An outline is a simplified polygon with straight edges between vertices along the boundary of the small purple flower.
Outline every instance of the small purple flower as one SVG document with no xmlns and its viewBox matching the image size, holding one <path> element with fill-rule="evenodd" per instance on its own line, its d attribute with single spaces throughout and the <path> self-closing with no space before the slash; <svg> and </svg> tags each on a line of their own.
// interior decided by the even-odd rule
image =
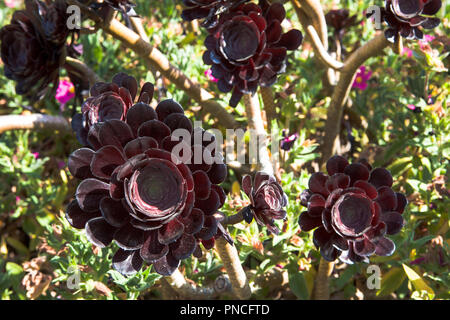
<svg viewBox="0 0 450 320">
<path fill-rule="evenodd" d="M 66 103 L 70 100 L 75 96 L 75 89 L 73 83 L 69 81 L 65 80 L 61 81 L 60 81 L 57 89 L 55 97 L 56 99 L 60 104 L 60 109 L 63 111 L 65 108 Z"/>
<path fill-rule="evenodd" d="M 204 73 L 207 78 L 211 81 L 214 82 L 219 82 L 217 81 L 219 80 L 212 75 L 212 71 L 213 70 L 209 69 L 204 72 Z"/>
<path fill-rule="evenodd" d="M 58 161 L 58 162 L 57 164 L 59 169 L 64 169 L 66 167 L 66 163 L 63 161 Z"/>
<path fill-rule="evenodd" d="M 371 70 L 366 72 L 366 68 L 365 66 L 361 66 L 358 71 L 356 75 L 355 79 L 353 83 L 352 88 L 356 88 L 363 91 L 367 89 L 368 85 L 368 81 L 370 78 L 372 74 Z"/>
<path fill-rule="evenodd" d="M 36 160 L 37 159 L 39 158 L 39 152 L 33 152 L 32 154 Z"/>
<path fill-rule="evenodd" d="M 284 129 L 282 134 L 283 136 L 283 138 L 280 142 L 280 148 L 286 151 L 289 151 L 293 146 L 295 142 L 299 137 L 299 134 L 297 133 L 291 134 L 293 135 L 286 136 L 286 132 Z"/>
</svg>

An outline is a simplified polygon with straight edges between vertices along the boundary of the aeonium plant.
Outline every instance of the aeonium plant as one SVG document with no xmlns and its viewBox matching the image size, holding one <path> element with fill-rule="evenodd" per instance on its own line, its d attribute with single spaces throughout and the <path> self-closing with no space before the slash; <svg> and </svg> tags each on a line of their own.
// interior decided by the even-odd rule
<svg viewBox="0 0 450 320">
<path fill-rule="evenodd" d="M 288 199 L 281 186 L 276 180 L 275 177 L 264 172 L 257 172 L 253 180 L 250 175 L 245 175 L 242 180 L 242 188 L 250 200 L 250 204 L 242 210 L 244 219 L 249 224 L 254 218 L 260 226 L 266 226 L 271 233 L 275 234 L 279 234 L 279 229 L 275 226 L 274 221 L 276 219 L 278 220 L 285 219 L 287 214 L 284 208 L 285 208 L 288 203 Z"/>
<path fill-rule="evenodd" d="M 295 50 L 301 45 L 303 38 L 302 34 L 299 30 L 293 29 L 284 34 L 281 25 L 286 16 L 286 12 L 282 4 L 277 2 L 270 4 L 265 0 L 260 0 L 259 4 L 245 1 L 188 1 L 184 3 L 194 8 L 183 11 L 183 17 L 188 20 L 204 17 L 201 12 L 217 15 L 217 21 L 208 25 L 209 36 L 205 40 L 205 45 L 207 49 L 203 56 L 203 60 L 206 64 L 211 65 L 212 76 L 218 79 L 218 89 L 223 92 L 232 92 L 229 104 L 235 108 L 244 94 L 254 94 L 259 86 L 268 87 L 275 83 L 278 75 L 284 72 L 286 68 L 287 51 Z M 224 10 L 216 9 L 217 5 Z M 200 11 L 192 11 L 196 8 Z"/>
<path fill-rule="evenodd" d="M 170 99 L 160 102 L 155 109 L 148 105 L 153 93 L 149 84 L 144 84 L 139 100 L 136 104 L 131 105 L 137 90 L 135 79 L 124 74 L 114 76 L 112 84 L 99 83 L 94 86 L 94 99 L 89 98 L 88 107 L 83 112 L 83 118 L 89 126 L 86 140 L 87 146 L 76 150 L 70 155 L 68 165 L 70 172 L 80 180 L 74 199 L 67 207 L 66 218 L 73 227 L 86 230 L 87 237 L 95 246 L 104 247 L 115 241 L 119 248 L 112 259 L 112 266 L 123 275 L 130 275 L 140 270 L 144 261 L 153 266 L 155 271 L 162 275 L 172 275 L 182 260 L 194 255 L 198 257 L 202 254 L 200 245 L 211 250 L 217 238 L 222 236 L 231 241 L 229 236 L 221 224 L 224 217 L 218 210 L 224 203 L 226 195 L 220 185 L 226 178 L 227 168 L 220 154 L 214 154 L 214 136 L 209 135 L 207 144 L 196 144 L 194 139 L 178 141 L 180 129 L 189 136 L 196 134 L 204 136 L 209 134 L 200 128 L 194 128 L 179 104 Z M 199 151 L 203 156 L 200 161 L 193 156 Z M 174 152 L 179 143 L 183 147 L 181 152 Z"/>
<path fill-rule="evenodd" d="M 326 164 L 327 174 L 320 172 L 314 173 L 309 180 L 309 188 L 301 194 L 301 203 L 308 209 L 300 215 L 299 222 L 300 228 L 304 231 L 309 231 L 315 229 L 312 240 L 324 259 L 328 261 L 333 261 L 338 258 L 346 263 L 367 262 L 370 255 L 390 256 L 395 250 L 395 243 L 385 236 L 397 234 L 405 224 L 402 214 L 407 204 L 407 200 L 404 194 L 392 191 L 393 180 L 389 171 L 382 167 L 373 169 L 365 160 L 350 164 L 344 157 L 334 155 Z"/>
<path fill-rule="evenodd" d="M 427 29 L 433 29 L 440 24 L 440 18 L 435 17 L 442 5 L 442 0 L 385 0 L 385 8 L 382 8 L 381 15 L 382 19 L 387 23 L 389 27 L 385 32 L 385 36 L 389 41 L 394 42 L 399 35 L 408 39 L 423 39 L 423 32 L 420 28 Z"/>
</svg>

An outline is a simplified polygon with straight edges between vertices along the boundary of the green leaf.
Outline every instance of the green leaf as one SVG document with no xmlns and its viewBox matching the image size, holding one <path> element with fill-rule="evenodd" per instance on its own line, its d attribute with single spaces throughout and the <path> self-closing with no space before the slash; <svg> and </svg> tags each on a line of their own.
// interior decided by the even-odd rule
<svg viewBox="0 0 450 320">
<path fill-rule="evenodd" d="M 7 237 L 6 240 L 7 243 L 16 250 L 20 253 L 26 255 L 29 253 L 28 248 L 24 245 L 18 240 L 14 238 L 10 237 Z"/>
<path fill-rule="evenodd" d="M 408 278 L 411 282 L 416 290 L 416 291 L 423 292 L 421 291 L 426 291 L 431 299 L 435 298 L 435 294 L 432 288 L 428 286 L 426 282 L 412 269 L 406 265 L 402 264 L 404 270 Z"/>
<path fill-rule="evenodd" d="M 11 262 L 7 262 L 6 267 L 6 271 L 8 274 L 8 275 L 12 276 L 21 274 L 23 271 L 22 267 L 19 265 L 15 263 Z"/>
<path fill-rule="evenodd" d="M 391 269 L 385 274 L 382 277 L 380 288 L 376 295 L 379 296 L 386 296 L 398 289 L 406 278 L 406 276 L 402 269 L 398 267 L 396 267 Z"/>
<path fill-rule="evenodd" d="M 302 300 L 308 300 L 309 298 L 309 293 L 306 280 L 304 276 L 303 272 L 290 272 L 290 270 L 288 275 L 290 288 L 297 297 L 298 298 Z"/>
</svg>

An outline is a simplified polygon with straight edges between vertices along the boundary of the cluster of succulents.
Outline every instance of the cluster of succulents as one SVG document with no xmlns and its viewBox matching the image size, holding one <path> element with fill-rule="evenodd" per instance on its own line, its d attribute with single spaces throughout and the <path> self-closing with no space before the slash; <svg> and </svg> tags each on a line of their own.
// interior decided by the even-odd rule
<svg viewBox="0 0 450 320">
<path fill-rule="evenodd" d="M 440 19 L 435 16 L 442 6 L 442 0 L 385 0 L 385 8 L 382 8 L 381 15 L 383 20 L 387 23 L 389 27 L 385 32 L 385 37 L 393 43 L 398 35 L 408 39 L 423 39 L 423 33 L 420 27 L 426 29 L 432 29 L 436 27 L 440 24 Z"/>
<path fill-rule="evenodd" d="M 212 9 L 221 12 L 214 24 L 208 28 L 209 35 L 205 40 L 206 51 L 203 56 L 204 63 L 211 65 L 212 76 L 218 79 L 218 89 L 223 92 L 233 92 L 229 104 L 234 107 L 238 104 L 244 94 L 254 94 L 259 86 L 271 86 L 276 82 L 277 76 L 285 71 L 287 54 L 287 50 L 296 50 L 302 42 L 303 37 L 301 31 L 293 29 L 283 34 L 281 25 L 286 15 L 285 9 L 281 3 L 269 4 L 266 0 L 261 0 L 259 4 L 224 1 L 209 1 L 208 4 L 220 6 L 226 6 L 226 10 Z M 202 5 L 195 1 L 188 1 L 198 6 L 192 9 L 202 9 L 206 10 L 210 7 L 206 3 Z M 185 14 L 190 20 L 197 16 Z"/>
<path fill-rule="evenodd" d="M 74 151 L 69 158 L 69 170 L 76 177 L 82 180 L 77 189 L 75 198 L 67 208 L 66 217 L 74 228 L 85 228 L 88 239 L 97 246 L 104 247 L 115 241 L 119 247 L 112 260 L 114 268 L 124 274 L 133 274 L 140 269 L 144 261 L 154 266 L 155 271 L 163 275 L 170 275 L 178 266 L 180 261 L 194 255 L 201 256 L 200 242 L 207 250 L 214 246 L 215 239 L 221 236 L 231 240 L 221 224 L 224 216 L 217 211 L 225 202 L 225 193 L 219 185 L 226 179 L 227 168 L 219 154 L 215 154 L 211 145 L 215 143 L 212 135 L 200 128 L 194 128 L 180 105 L 171 99 L 161 101 L 154 110 L 149 104 L 153 94 L 153 86 L 148 83 L 144 84 L 137 102 L 133 104 L 137 91 L 136 79 L 125 74 L 117 74 L 111 83 L 97 83 L 91 91 L 93 95 L 83 106 L 81 127 L 73 126 L 82 133 L 78 135 L 87 146 Z M 200 134 L 207 142 L 197 145 L 194 141 L 178 140 L 177 129 L 182 129 L 190 135 Z M 213 162 L 203 157 L 199 160 L 194 156 L 199 150 L 203 156 L 208 153 Z M 185 147 L 180 154 L 172 150 L 180 143 Z M 188 156 L 188 162 L 183 158 Z"/>
<path fill-rule="evenodd" d="M 402 214 L 407 204 L 407 199 L 403 194 L 394 192 L 391 188 L 393 180 L 389 171 L 384 168 L 372 168 L 365 160 L 350 164 L 342 156 L 333 156 L 326 164 L 327 174 L 320 172 L 314 173 L 310 178 L 308 188 L 301 195 L 301 203 L 308 209 L 300 215 L 299 222 L 300 228 L 304 231 L 309 231 L 315 229 L 312 240 L 326 261 L 333 261 L 338 258 L 347 263 L 362 262 L 368 262 L 368 257 L 374 254 L 382 256 L 391 255 L 395 249 L 395 243 L 385 236 L 398 233 L 404 225 Z"/>
<path fill-rule="evenodd" d="M 15 12 L 10 24 L 5 26 L 0 30 L 1 52 L 1 57 L 4 64 L 4 72 L 6 77 L 16 81 L 16 92 L 33 100 L 43 97 L 48 91 L 49 85 L 53 83 L 53 89 L 56 90 L 59 74 L 59 68 L 64 63 L 66 54 L 65 49 L 66 40 L 70 33 L 66 25 L 68 16 L 66 12 L 67 6 L 64 0 L 55 0 L 51 2 L 45 2 L 37 0 L 26 0 L 24 10 L 19 10 Z"/>
<path fill-rule="evenodd" d="M 85 229 L 88 239 L 97 247 L 105 247 L 114 241 L 119 248 L 112 259 L 113 267 L 124 275 L 137 273 L 145 262 L 161 275 L 171 275 L 178 267 L 181 260 L 203 254 L 200 245 L 211 250 L 219 236 L 233 242 L 222 224 L 224 215 L 218 211 L 224 205 L 226 194 L 220 185 L 227 178 L 227 166 L 223 162 L 223 156 L 215 151 L 215 137 L 201 128 L 194 128 L 181 106 L 171 99 L 161 101 L 154 110 L 150 105 L 154 92 L 154 85 L 146 82 L 140 89 L 135 78 L 123 73 L 114 76 L 111 83 L 97 82 L 90 90 L 90 94 L 72 120 L 72 127 L 82 146 L 69 156 L 68 167 L 73 176 L 81 180 L 73 199 L 67 207 L 66 218 L 74 228 Z M 314 230 L 313 241 L 325 260 L 332 261 L 338 258 L 348 263 L 365 262 L 373 255 L 388 256 L 395 251 L 395 243 L 385 236 L 397 234 L 405 224 L 402 214 L 407 204 L 405 196 L 392 190 L 393 178 L 385 168 L 372 168 L 365 160 L 351 164 L 342 156 L 333 156 L 326 164 L 328 174 L 317 172 L 310 177 L 308 189 L 301 194 L 301 203 L 308 209 L 300 215 L 299 224 L 303 231 Z M 296 49 L 302 44 L 303 34 L 294 28 L 284 34 L 281 25 L 287 14 L 282 4 L 260 0 L 258 4 L 245 0 L 183 0 L 185 7 L 182 16 L 185 20 L 203 19 L 202 25 L 208 30 L 203 61 L 211 67 L 211 75 L 216 78 L 219 90 L 232 93 L 230 105 L 236 106 L 244 94 L 254 94 L 259 86 L 272 86 L 286 67 L 287 51 Z M 66 42 L 71 32 L 67 27 L 67 3 L 63 0 L 26 0 L 26 9 L 15 12 L 10 24 L 0 30 L 1 54 L 6 77 L 17 81 L 16 92 L 32 99 L 43 97 L 51 84 L 56 89 L 60 68 L 66 57 Z M 242 212 L 247 223 L 253 220 L 275 234 L 280 233 L 274 221 L 286 219 L 288 199 L 281 186 L 273 175 L 257 172 L 254 177 L 244 175 L 241 186 L 251 202 Z M 399 35 L 409 38 L 422 38 L 420 27 L 430 29 L 439 25 L 439 19 L 433 17 L 442 5 L 441 0 L 387 0 L 381 16 L 391 26 L 385 33 L 390 40 Z M 355 16 L 349 17 L 349 10 L 333 10 L 326 15 L 327 23 L 334 27 L 336 35 L 341 39 L 345 28 L 355 24 Z M 88 1 L 82 3 L 127 12 L 134 4 L 128 0 Z M 292 148 L 299 134 L 286 137 L 284 132 L 280 147 L 286 151 Z M 202 139 L 179 140 L 178 130 L 182 130 L 190 137 L 200 135 Z"/>
</svg>

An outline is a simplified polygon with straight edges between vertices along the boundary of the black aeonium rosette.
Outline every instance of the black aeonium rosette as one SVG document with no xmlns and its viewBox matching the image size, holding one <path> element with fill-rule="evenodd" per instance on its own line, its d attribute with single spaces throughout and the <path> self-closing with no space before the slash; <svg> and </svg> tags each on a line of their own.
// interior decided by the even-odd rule
<svg viewBox="0 0 450 320">
<path fill-rule="evenodd" d="M 17 82 L 16 87 L 16 93 L 22 95 L 34 101 L 44 96 L 49 91 L 49 85 L 53 83 L 53 91 L 55 91 L 59 77 L 59 69 L 65 61 L 66 54 L 65 49 L 66 40 L 71 31 L 67 27 L 67 6 L 64 0 L 58 0 L 45 2 L 36 0 L 26 0 L 24 10 L 19 10 L 15 12 L 10 23 L 0 30 L 1 56 L 4 66 L 4 72 L 6 77 Z"/>
<path fill-rule="evenodd" d="M 219 235 L 231 240 L 220 223 L 224 216 L 217 211 L 225 202 L 225 193 L 219 185 L 225 180 L 227 173 L 226 165 L 222 163 L 222 156 L 214 151 L 214 136 L 200 128 L 193 129 L 191 122 L 184 114 L 183 108 L 173 100 L 164 100 L 154 109 L 148 105 L 151 95 L 144 89 L 137 103 L 126 109 L 121 117 L 96 119 L 101 122 L 91 124 L 87 137 L 88 145 L 73 152 L 69 158 L 68 166 L 71 173 L 82 180 L 77 189 L 75 198 L 67 208 L 66 217 L 73 227 L 86 230 L 87 237 L 96 246 L 105 247 L 114 240 L 119 247 L 112 260 L 114 268 L 123 274 L 132 274 L 140 270 L 144 261 L 154 266 L 155 271 L 162 275 L 170 275 L 179 265 L 180 261 L 194 255 L 201 255 L 200 243 L 209 250 Z M 204 137 L 209 134 L 204 144 L 195 144 L 195 139 L 178 142 L 179 130 L 190 136 L 198 134 Z M 114 78 L 123 80 L 121 88 L 125 88 L 135 94 L 135 81 L 122 74 Z M 200 161 L 193 159 L 197 151 L 202 155 Z M 174 148 L 183 147 L 181 152 Z"/>
<path fill-rule="evenodd" d="M 293 29 L 284 34 L 281 25 L 286 15 L 285 9 L 281 3 L 274 3 L 270 5 L 265 1 L 260 1 L 259 5 L 252 3 L 246 3 L 232 8 L 227 12 L 221 15 L 216 26 L 209 30 L 210 34 L 205 40 L 206 51 L 202 57 L 206 64 L 211 65 L 212 75 L 218 79 L 218 87 L 220 91 L 225 92 L 234 91 L 230 100 L 230 105 L 235 107 L 244 94 L 256 92 L 258 86 L 271 86 L 276 82 L 277 76 L 285 71 L 287 50 L 296 50 L 300 45 L 303 39 L 302 34 L 299 30 Z"/>
<path fill-rule="evenodd" d="M 442 5 L 442 0 L 385 0 L 385 8 L 382 8 L 381 14 L 382 18 L 390 27 L 385 32 L 385 37 L 393 43 L 398 35 L 408 39 L 423 39 L 423 34 L 421 28 L 426 29 L 432 29 L 436 27 L 440 24 L 440 19 L 435 17 L 434 17 L 440 9 Z"/>
<path fill-rule="evenodd" d="M 300 228 L 304 231 L 309 231 L 315 229 L 312 240 L 326 261 L 333 261 L 337 258 L 348 263 L 368 261 L 368 257 L 374 254 L 382 256 L 390 256 L 395 250 L 395 243 L 385 236 L 398 233 L 404 225 L 402 214 L 407 204 L 407 199 L 403 194 L 394 192 L 391 188 L 393 180 L 389 171 L 384 168 L 372 168 L 367 162 L 363 161 L 351 164 L 344 158 L 340 156 L 334 156 L 328 160 L 326 166 L 328 175 L 322 172 L 314 173 L 309 180 L 309 188 L 301 194 L 301 203 L 308 209 L 300 215 L 299 222 Z"/>
<path fill-rule="evenodd" d="M 250 175 L 245 175 L 242 180 L 242 188 L 250 200 L 250 205 L 244 209 L 244 218 L 249 224 L 254 218 L 259 225 L 267 227 L 269 231 L 275 234 L 279 234 L 279 229 L 275 226 L 274 221 L 276 219 L 285 219 L 287 214 L 284 208 L 285 208 L 288 203 L 288 199 L 281 186 L 272 175 L 262 172 L 257 172 L 253 182 Z"/>
</svg>

